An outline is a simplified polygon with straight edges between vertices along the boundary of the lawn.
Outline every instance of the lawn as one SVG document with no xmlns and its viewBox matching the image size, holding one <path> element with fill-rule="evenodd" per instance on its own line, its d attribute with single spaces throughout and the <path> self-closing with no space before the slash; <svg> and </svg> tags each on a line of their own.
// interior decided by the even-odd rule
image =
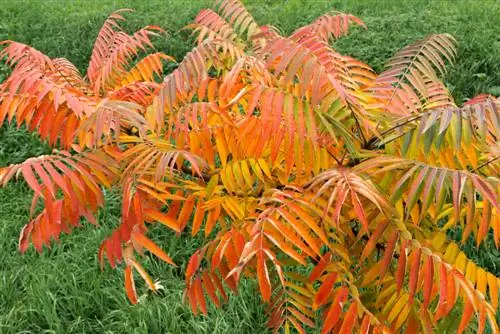
<svg viewBox="0 0 500 334">
<path fill-rule="evenodd" d="M 25 256 L 17 252 L 18 234 L 28 218 L 31 193 L 22 181 L 0 190 L 0 333 L 258 333 L 265 332 L 265 313 L 251 284 L 244 281 L 239 296 L 232 296 L 228 305 L 219 310 L 211 309 L 208 317 L 195 317 L 182 302 L 183 272 L 187 260 L 198 244 L 197 239 L 177 238 L 172 234 L 159 230 L 155 238 L 180 266 L 173 268 L 154 259 L 147 259 L 144 264 L 154 277 L 160 280 L 165 289 L 158 295 L 145 295 L 138 306 L 130 306 L 125 296 L 121 271 L 108 268 L 101 273 L 96 254 L 100 243 L 119 222 L 120 200 L 113 191 L 106 194 L 108 205 L 98 213 L 99 229 L 85 223 L 72 234 L 63 236 L 60 242 L 39 256 L 31 247 Z M 380 72 L 385 60 L 399 48 L 433 33 L 448 32 L 455 36 L 460 46 L 456 65 L 450 68 L 445 81 L 459 104 L 478 93 L 500 94 L 500 33 L 500 3 L 493 1 L 364 1 L 252 0 L 245 2 L 259 23 L 271 23 L 287 34 L 330 9 L 353 13 L 367 22 L 368 31 L 357 29 L 336 44 L 337 50 L 363 60 Z M 208 5 L 210 1 L 161 0 L 135 1 L 110 0 L 96 1 L 3 1 L 0 7 L 0 40 L 9 39 L 27 43 L 52 57 L 67 57 L 84 72 L 97 33 L 106 15 L 119 8 L 134 8 L 136 13 L 128 15 L 128 27 L 135 28 L 149 24 L 160 25 L 168 31 L 168 36 L 158 39 L 157 48 L 180 60 L 192 45 L 188 32 L 179 30 L 191 21 L 199 10 Z M 0 166 L 20 162 L 29 157 L 50 152 L 47 146 L 33 135 L 5 123 L 0 129 Z M 500 277 L 500 253 L 492 246 L 475 250 L 471 242 L 464 249 L 479 263 Z M 9 73 L 0 63 L 0 81 Z M 146 288 L 140 283 L 138 292 L 146 294 Z"/>
</svg>

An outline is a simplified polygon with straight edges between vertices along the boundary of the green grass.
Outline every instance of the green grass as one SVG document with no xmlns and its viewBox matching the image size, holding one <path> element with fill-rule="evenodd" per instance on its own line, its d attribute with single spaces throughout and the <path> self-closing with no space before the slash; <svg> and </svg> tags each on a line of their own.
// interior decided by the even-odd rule
<svg viewBox="0 0 500 334">
<path fill-rule="evenodd" d="M 32 193 L 22 181 L 0 190 L 0 333 L 94 333 L 258 333 L 265 332 L 265 316 L 254 286 L 244 281 L 239 296 L 232 296 L 229 304 L 219 310 L 211 309 L 208 317 L 194 317 L 182 302 L 183 270 L 190 255 L 200 242 L 189 238 L 176 238 L 164 231 L 157 231 L 156 238 L 180 266 L 176 269 L 148 258 L 144 262 L 153 277 L 160 279 L 165 289 L 159 296 L 148 295 L 138 306 L 130 306 L 125 297 L 121 271 L 108 269 L 100 273 L 96 255 L 99 244 L 119 222 L 119 200 L 113 192 L 107 194 L 108 204 L 99 214 L 100 229 L 85 223 L 71 235 L 66 235 L 49 250 L 39 256 L 32 248 L 22 257 L 17 250 L 17 239 L 21 228 L 27 221 Z M 448 32 L 454 35 L 460 44 L 457 64 L 451 68 L 445 79 L 458 103 L 482 92 L 500 94 L 500 73 L 496 68 L 500 62 L 500 41 L 497 27 L 500 23 L 500 4 L 494 1 L 367 1 L 253 0 L 246 2 L 259 23 L 271 23 L 286 34 L 330 9 L 350 12 L 362 18 L 368 25 L 369 31 L 357 29 L 349 36 L 336 43 L 336 48 L 341 52 L 361 59 L 380 71 L 385 60 L 399 48 L 433 33 Z M 149 24 L 160 25 L 168 31 L 168 36 L 158 39 L 158 49 L 181 59 L 191 46 L 188 32 L 179 30 L 194 18 L 199 9 L 208 5 L 209 1 L 160 0 L 136 1 L 4 1 L 0 2 L 0 40 L 11 39 L 29 44 L 53 57 L 67 57 L 84 72 L 98 30 L 106 16 L 115 9 L 127 7 L 136 9 L 136 13 L 129 15 L 128 27 L 132 29 Z M 0 166 L 19 162 L 29 157 L 51 152 L 49 148 L 26 130 L 4 125 L 0 130 Z M 473 246 L 467 245 L 465 250 L 481 264 L 500 276 L 500 255 L 497 250 L 483 249 L 475 251 Z M 5 67 L 0 64 L 0 81 L 6 76 Z M 144 285 L 138 280 L 140 294 L 146 292 Z"/>
</svg>

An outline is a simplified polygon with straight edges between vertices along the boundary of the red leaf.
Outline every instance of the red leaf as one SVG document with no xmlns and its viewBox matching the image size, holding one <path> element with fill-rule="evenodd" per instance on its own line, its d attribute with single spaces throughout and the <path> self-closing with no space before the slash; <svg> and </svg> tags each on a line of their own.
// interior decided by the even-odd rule
<svg viewBox="0 0 500 334">
<path fill-rule="evenodd" d="M 380 238 L 387 227 L 388 225 L 387 221 L 379 224 L 378 225 L 376 229 L 372 234 L 369 239 L 364 249 L 363 250 L 360 261 L 362 261 L 368 257 L 372 252 L 374 249 L 376 245 L 380 240 Z"/>
<path fill-rule="evenodd" d="M 196 294 L 195 289 L 193 285 L 189 286 L 187 288 L 188 301 L 192 312 L 196 315 L 198 314 L 198 311 L 196 299 Z"/>
</svg>

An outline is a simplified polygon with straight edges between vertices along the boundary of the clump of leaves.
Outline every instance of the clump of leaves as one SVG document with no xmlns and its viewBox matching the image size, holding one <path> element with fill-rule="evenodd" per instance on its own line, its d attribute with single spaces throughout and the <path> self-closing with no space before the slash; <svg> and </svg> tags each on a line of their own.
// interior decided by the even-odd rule
<svg viewBox="0 0 500 334">
<path fill-rule="evenodd" d="M 197 37 L 197 44 L 172 73 L 157 83 L 166 54 L 151 53 L 131 67 L 133 56 L 151 46 L 150 37 L 162 30 L 149 26 L 130 36 L 119 27 L 120 12 L 111 15 L 99 34 L 85 78 L 65 59 L 52 59 L 25 45 L 8 41 L 1 54 L 13 68 L 12 75 L 1 85 L 0 123 L 5 118 L 25 124 L 59 150 L 0 170 L 0 185 L 21 174 L 35 193 L 32 212 L 40 199 L 45 207 L 22 231 L 19 246 L 24 253 L 31 242 L 38 251 L 78 224 L 81 216 L 94 223 L 93 215 L 103 203 L 102 188 L 119 186 L 123 197 L 121 225 L 103 242 L 98 254 L 103 265 L 106 258 L 113 268 L 122 262 L 125 267 L 125 288 L 131 303 L 137 303 L 133 270 L 140 274 L 153 292 L 158 289 L 136 256 L 146 250 L 173 265 L 171 258 L 147 236 L 149 225 L 159 223 L 179 233 L 204 234 L 206 242 L 190 257 L 186 270 L 186 298 L 193 312 L 207 313 L 207 299 L 218 307 L 227 299 L 228 289 L 237 292 L 240 277 L 256 278 L 263 301 L 267 304 L 270 328 L 303 331 L 320 323 L 322 332 L 429 332 L 451 319 L 450 326 L 463 333 L 475 313 L 478 318 L 478 333 L 487 325 L 496 333 L 499 279 L 470 260 L 446 235 L 448 229 L 463 228 L 463 242 L 473 238 L 478 246 L 491 234 L 497 248 L 500 241 L 500 222 L 498 213 L 499 99 L 483 94 L 458 107 L 439 77 L 446 71 L 445 65 L 454 61 L 456 41 L 447 34 L 433 35 L 402 49 L 388 61 L 384 72 L 377 74 L 368 65 L 335 51 L 329 43 L 348 33 L 352 25 L 366 27 L 358 17 L 334 11 L 285 37 L 271 26 L 260 26 L 238 0 L 217 0 L 215 10 L 203 9 L 189 27 Z M 459 323 L 450 318 L 451 311 L 462 314 Z"/>
</svg>

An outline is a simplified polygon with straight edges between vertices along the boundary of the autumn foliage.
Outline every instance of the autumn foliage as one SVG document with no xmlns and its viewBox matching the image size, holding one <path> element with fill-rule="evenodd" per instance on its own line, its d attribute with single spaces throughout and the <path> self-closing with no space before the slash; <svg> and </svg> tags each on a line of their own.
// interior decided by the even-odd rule
<svg viewBox="0 0 500 334">
<path fill-rule="evenodd" d="M 306 327 L 319 327 L 323 333 L 431 332 L 454 312 L 461 333 L 476 316 L 478 333 L 488 326 L 496 334 L 500 279 L 466 257 L 459 245 L 448 238 L 447 231 L 461 228 L 463 242 L 473 238 L 478 246 L 490 237 L 499 247 L 500 227 L 498 195 L 500 115 L 500 99 L 481 94 L 458 107 L 440 78 L 456 57 L 456 41 L 448 34 L 433 35 L 402 49 L 388 60 L 384 72 L 376 73 L 363 62 L 336 52 L 329 43 L 347 34 L 352 27 L 366 28 L 362 20 L 348 14 L 331 12 L 285 37 L 272 26 L 260 26 L 238 0 L 217 0 L 213 10 L 203 9 L 190 26 L 197 43 L 171 73 L 163 75 L 164 63 L 175 60 L 160 52 L 153 52 L 152 38 L 164 31 L 151 25 L 130 35 L 120 28 L 124 10 L 111 14 L 98 34 L 85 77 L 65 58 L 52 59 L 24 44 L 5 40 L 0 55 L 12 68 L 12 75 L 0 85 L 0 123 L 14 121 L 37 133 L 56 149 L 52 155 L 37 157 L 0 169 L 0 186 L 21 175 L 34 192 L 31 221 L 22 229 L 18 249 L 24 253 L 31 243 L 38 252 L 81 223 L 81 218 L 96 224 L 95 214 L 104 204 L 103 188 L 118 188 L 122 195 L 121 225 L 103 241 L 98 253 L 101 264 L 124 267 L 126 294 L 132 303 L 138 302 L 133 272 L 139 273 L 153 292 L 158 288 L 139 262 L 145 250 L 175 266 L 171 258 L 162 250 L 169 240 L 154 243 L 147 227 L 159 223 L 184 238 L 202 233 L 205 241 L 189 260 L 185 272 L 185 298 L 194 313 L 207 313 L 207 302 L 221 307 L 231 291 L 236 294 L 241 279 L 254 279 L 268 311 L 269 327 L 304 332 Z"/>
</svg>

